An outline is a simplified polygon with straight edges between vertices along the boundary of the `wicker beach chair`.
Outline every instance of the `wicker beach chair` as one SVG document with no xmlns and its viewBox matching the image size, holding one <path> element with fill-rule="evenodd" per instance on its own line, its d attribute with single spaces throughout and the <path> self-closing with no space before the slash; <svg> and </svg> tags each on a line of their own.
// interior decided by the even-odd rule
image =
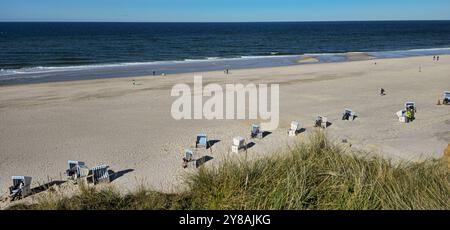
<svg viewBox="0 0 450 230">
<path fill-rule="evenodd" d="M 196 139 L 195 148 L 204 147 L 204 148 L 208 148 L 208 144 L 207 135 L 205 134 L 198 134 Z"/>
<path fill-rule="evenodd" d="M 357 116 L 355 112 L 351 109 L 346 108 L 344 111 L 342 118 L 342 120 L 350 120 L 350 118 L 351 116 L 353 121 Z"/>
<path fill-rule="evenodd" d="M 296 136 L 300 130 L 300 123 L 296 121 L 292 121 L 291 124 L 290 129 L 288 131 L 289 136 Z"/>
<path fill-rule="evenodd" d="M 251 138 L 257 138 L 262 139 L 263 135 L 262 131 L 260 129 L 260 125 L 254 124 L 252 124 L 251 129 Z"/>
<path fill-rule="evenodd" d="M 443 104 L 447 105 L 450 104 L 450 91 L 445 91 L 444 94 Z"/>
<path fill-rule="evenodd" d="M 30 195 L 31 193 L 31 185 L 32 177 L 24 176 L 12 176 L 12 185 L 9 189 L 9 192 L 11 200 L 21 199 L 26 197 Z"/>
<path fill-rule="evenodd" d="M 110 182 L 110 178 L 108 170 L 109 166 L 103 165 L 98 165 L 100 166 L 93 167 L 90 171 L 90 173 L 88 177 L 89 179 L 87 180 L 95 184 L 104 183 L 108 183 Z"/>
<path fill-rule="evenodd" d="M 320 115 L 318 116 L 317 117 L 315 121 L 315 127 L 326 128 L 328 127 L 328 121 L 327 117 L 325 117 Z"/>
<path fill-rule="evenodd" d="M 243 150 L 247 151 L 247 146 L 244 138 L 242 137 L 235 137 L 234 139 L 233 137 L 233 142 L 231 147 L 231 151 L 234 153 L 238 153 Z"/>
<path fill-rule="evenodd" d="M 184 154 L 183 161 L 183 168 L 187 168 L 189 163 L 194 162 L 194 154 L 192 150 L 190 149 L 186 149 Z"/>
<path fill-rule="evenodd" d="M 86 164 L 83 162 L 79 161 L 69 160 L 68 163 L 68 168 L 65 172 L 64 175 L 66 175 L 70 179 L 75 180 L 81 177 L 81 168 L 87 168 Z"/>
</svg>

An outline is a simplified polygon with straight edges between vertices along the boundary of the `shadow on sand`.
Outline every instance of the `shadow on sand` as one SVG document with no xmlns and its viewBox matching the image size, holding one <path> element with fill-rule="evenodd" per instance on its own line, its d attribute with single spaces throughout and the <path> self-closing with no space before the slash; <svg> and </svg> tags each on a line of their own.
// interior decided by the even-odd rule
<svg viewBox="0 0 450 230">
<path fill-rule="evenodd" d="M 298 130 L 297 129 L 296 134 L 300 134 L 306 132 L 306 129 L 304 128 L 302 128 Z"/>
<path fill-rule="evenodd" d="M 206 148 L 208 149 L 212 148 L 215 144 L 220 142 L 220 140 L 209 140 L 207 144 L 208 147 Z"/>
<path fill-rule="evenodd" d="M 266 131 L 265 130 L 262 134 L 262 138 L 264 138 L 272 134 L 272 132 Z"/>
<path fill-rule="evenodd" d="M 256 145 L 254 142 L 251 142 L 247 144 L 246 147 L 247 150 L 251 148 Z"/>
<path fill-rule="evenodd" d="M 209 156 L 204 156 L 202 157 L 198 159 L 197 159 L 195 163 L 196 167 L 197 168 L 203 165 L 207 162 L 214 159 L 213 157 Z"/>
<path fill-rule="evenodd" d="M 126 174 L 134 171 L 134 169 L 127 169 L 125 170 L 120 171 L 116 172 L 115 172 L 111 170 L 108 171 L 108 172 L 110 175 L 110 180 L 111 182 L 125 175 Z"/>
</svg>

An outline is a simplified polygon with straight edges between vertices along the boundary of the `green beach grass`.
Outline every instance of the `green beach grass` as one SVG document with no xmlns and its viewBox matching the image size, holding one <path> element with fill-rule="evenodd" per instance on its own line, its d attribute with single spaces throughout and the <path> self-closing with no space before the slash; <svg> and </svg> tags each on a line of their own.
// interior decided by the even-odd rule
<svg viewBox="0 0 450 230">
<path fill-rule="evenodd" d="M 301 144 L 287 152 L 274 155 L 250 162 L 226 161 L 217 168 L 203 167 L 196 173 L 189 176 L 186 181 L 188 189 L 181 194 L 165 194 L 148 190 L 143 187 L 123 196 L 113 188 L 100 189 L 81 187 L 80 194 L 70 197 L 50 197 L 39 199 L 35 204 L 20 204 L 10 207 L 10 209 L 91 210 L 105 209 L 112 210 L 154 209 L 159 210 L 199 210 L 331 210 L 395 210 L 450 209 L 450 171 L 443 160 L 428 160 L 420 162 L 393 163 L 383 158 L 346 149 L 338 144 L 332 143 L 323 132 L 316 132 L 309 135 L 309 141 Z"/>
</svg>

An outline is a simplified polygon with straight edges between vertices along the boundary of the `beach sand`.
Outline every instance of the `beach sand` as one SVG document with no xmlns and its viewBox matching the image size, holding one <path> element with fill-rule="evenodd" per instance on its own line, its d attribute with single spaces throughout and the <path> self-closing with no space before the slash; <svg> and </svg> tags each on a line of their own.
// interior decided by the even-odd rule
<svg viewBox="0 0 450 230">
<path fill-rule="evenodd" d="M 50 179 L 59 180 L 67 165 L 67 160 L 82 160 L 92 167 L 103 162 L 121 175 L 112 183 L 123 190 L 133 190 L 140 184 L 165 192 L 179 191 L 185 173 L 194 171 L 181 169 L 181 160 L 184 149 L 194 146 L 195 134 L 205 132 L 211 140 L 221 140 L 212 147 L 212 152 L 204 150 L 197 152 L 197 157 L 208 155 L 215 158 L 205 164 L 218 164 L 223 157 L 234 156 L 228 150 L 234 136 L 248 137 L 252 120 L 188 120 L 176 121 L 171 116 L 171 104 L 176 98 L 170 96 L 171 87 L 178 83 L 192 84 L 194 73 L 176 75 L 139 77 L 9 86 L 0 87 L 0 195 L 6 193 L 12 175 L 28 175 L 33 177 L 33 185 L 43 184 Z M 284 67 L 240 70 L 231 70 L 229 75 L 224 75 L 222 71 L 202 73 L 204 84 L 213 83 L 223 84 L 232 83 L 280 83 L 280 127 L 264 139 L 255 141 L 255 146 L 248 150 L 247 157 L 252 158 L 270 154 L 302 140 L 312 130 L 315 117 L 319 114 L 326 115 L 332 124 L 327 131 L 334 140 L 348 139 L 354 148 L 369 150 L 392 159 L 418 160 L 430 157 L 439 158 L 450 141 L 450 106 L 437 106 L 437 100 L 442 98 L 443 90 L 450 90 L 450 56 L 441 56 L 441 62 L 433 62 L 431 57 L 420 57 L 377 60 L 375 66 L 373 60 L 367 60 L 339 63 L 300 65 Z M 409 124 L 399 123 L 395 113 L 403 108 L 405 101 L 415 101 L 418 107 L 417 120 Z M 292 120 L 298 120 L 307 131 L 294 138 L 287 136 L 286 132 Z M 354 122 L 340 121 L 344 108 L 352 108 L 359 116 Z M 386 89 L 387 96 L 379 96 L 380 87 Z M 133 85 L 132 78 L 139 84 Z"/>
</svg>

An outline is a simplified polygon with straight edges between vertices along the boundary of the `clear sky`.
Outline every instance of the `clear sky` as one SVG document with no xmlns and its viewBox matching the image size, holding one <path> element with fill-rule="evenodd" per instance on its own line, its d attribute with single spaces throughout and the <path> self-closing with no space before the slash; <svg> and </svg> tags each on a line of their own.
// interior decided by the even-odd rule
<svg viewBox="0 0 450 230">
<path fill-rule="evenodd" d="M 0 21 L 102 21 L 125 22 L 218 22 L 255 21 L 332 21 L 355 20 L 450 20 L 450 0 L 0 0 Z"/>
</svg>

